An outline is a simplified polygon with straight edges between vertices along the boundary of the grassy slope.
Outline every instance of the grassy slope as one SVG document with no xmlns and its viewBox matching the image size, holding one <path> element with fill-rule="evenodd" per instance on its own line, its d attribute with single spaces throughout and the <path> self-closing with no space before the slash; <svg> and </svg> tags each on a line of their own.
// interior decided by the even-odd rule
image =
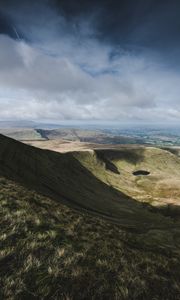
<svg viewBox="0 0 180 300">
<path fill-rule="evenodd" d="M 75 211 L 51 199 L 39 195 L 35 192 L 25 189 L 18 184 L 1 177 L 0 182 L 0 283 L 0 295 L 1 299 L 83 299 L 93 299 L 150 300 L 154 299 L 161 300 L 178 300 L 180 295 L 180 256 L 178 248 L 179 242 L 176 229 L 173 234 L 167 231 L 154 230 L 147 233 L 134 233 L 130 232 L 99 218 Z"/>
<path fill-rule="evenodd" d="M 90 172 L 70 153 L 62 154 L 51 151 L 38 149 L 18 142 L 6 137 L 0 136 L 0 174 L 17 181 L 42 193 L 56 200 L 81 210 L 84 209 L 106 217 L 123 226 L 133 228 L 137 230 L 143 226 L 144 230 L 151 228 L 166 228 L 172 225 L 172 221 L 166 219 L 159 214 L 150 212 L 139 203 L 127 196 L 123 193 L 114 189 L 97 178 Z"/>
<path fill-rule="evenodd" d="M 108 184 L 135 199 L 145 202 L 151 203 L 155 205 L 164 205 L 169 203 L 177 205 L 180 203 L 180 158 L 168 151 L 151 147 L 142 148 L 144 147 L 133 147 L 121 148 L 114 150 L 97 150 L 93 153 L 78 153 L 74 155 L 79 159 L 79 161 L 96 176 L 105 183 Z M 137 170 L 146 170 L 150 172 L 150 176 L 134 176 L 132 173 Z M 108 167 L 107 162 L 114 166 L 114 172 L 110 171 Z M 119 172 L 115 172 L 116 169 Z"/>
</svg>

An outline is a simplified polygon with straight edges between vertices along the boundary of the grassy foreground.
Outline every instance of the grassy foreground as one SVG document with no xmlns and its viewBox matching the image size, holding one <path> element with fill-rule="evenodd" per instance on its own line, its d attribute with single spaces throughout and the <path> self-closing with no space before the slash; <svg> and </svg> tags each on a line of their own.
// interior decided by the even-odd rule
<svg viewBox="0 0 180 300">
<path fill-rule="evenodd" d="M 39 195 L 35 192 L 29 190 L 14 182 L 1 177 L 0 182 L 0 284 L 0 299 L 98 299 L 155 300 L 178 300 L 180 296 L 180 259 L 179 244 L 180 244 L 178 227 L 175 222 L 173 230 L 150 230 L 144 233 L 136 233 L 112 224 L 106 220 L 73 210 L 49 198 Z"/>
</svg>

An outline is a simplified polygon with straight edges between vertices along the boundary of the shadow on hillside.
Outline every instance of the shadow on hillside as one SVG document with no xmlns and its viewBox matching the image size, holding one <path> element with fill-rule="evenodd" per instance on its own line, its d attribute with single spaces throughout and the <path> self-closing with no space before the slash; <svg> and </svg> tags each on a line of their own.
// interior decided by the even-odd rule
<svg viewBox="0 0 180 300">
<path fill-rule="evenodd" d="M 119 170 L 118 169 L 115 164 L 112 163 L 111 160 L 106 157 L 106 154 L 101 151 L 99 152 L 100 151 L 95 151 L 97 159 L 104 163 L 105 165 L 105 169 L 110 171 L 116 174 L 120 174 Z"/>
<path fill-rule="evenodd" d="M 95 151 L 98 157 L 103 159 L 105 158 L 108 160 L 124 160 L 130 163 L 131 163 L 135 164 L 140 162 L 143 161 L 144 157 L 144 148 L 140 148 L 140 146 L 137 150 L 137 148 L 127 149 L 126 148 L 110 150 L 105 149 L 103 150 L 97 150 Z"/>
<path fill-rule="evenodd" d="M 164 206 L 154 208 L 153 210 L 152 208 L 152 211 L 157 212 L 167 217 L 169 217 L 173 219 L 178 221 L 179 219 L 180 221 L 180 206 L 178 205 L 173 204 L 169 204 Z"/>
<path fill-rule="evenodd" d="M 162 150 L 165 150 L 179 157 L 180 155 L 180 150 L 176 148 L 165 147 L 161 147 Z"/>
</svg>

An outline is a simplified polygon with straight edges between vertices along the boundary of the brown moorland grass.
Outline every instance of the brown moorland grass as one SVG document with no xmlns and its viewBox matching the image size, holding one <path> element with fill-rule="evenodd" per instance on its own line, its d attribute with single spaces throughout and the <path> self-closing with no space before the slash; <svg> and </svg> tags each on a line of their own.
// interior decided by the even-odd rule
<svg viewBox="0 0 180 300">
<path fill-rule="evenodd" d="M 178 225 L 172 230 L 151 230 L 145 233 L 135 233 L 112 224 L 103 219 L 73 210 L 59 203 L 25 188 L 14 182 L 1 177 L 0 182 L 0 284 L 0 299 L 107 299 L 138 300 L 142 299 L 173 300 L 178 300 L 180 295 L 180 261 Z"/>
</svg>

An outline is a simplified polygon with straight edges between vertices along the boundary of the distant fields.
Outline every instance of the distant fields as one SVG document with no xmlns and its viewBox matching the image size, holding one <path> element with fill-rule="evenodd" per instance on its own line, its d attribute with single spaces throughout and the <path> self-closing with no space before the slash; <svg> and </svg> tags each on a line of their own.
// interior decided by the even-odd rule
<svg viewBox="0 0 180 300">
<path fill-rule="evenodd" d="M 128 137 L 121 135 L 114 135 L 110 133 L 106 133 L 100 130 L 86 130 L 69 128 L 46 129 L 26 128 L 0 128 L 0 133 L 17 140 L 24 141 L 34 141 L 41 140 L 39 141 L 54 140 L 76 141 L 78 142 L 108 144 L 129 144 L 140 143 L 141 140 L 132 137 Z"/>
<path fill-rule="evenodd" d="M 180 131 L 177 126 L 166 128 L 158 127 L 158 125 L 154 127 L 142 126 L 130 126 L 124 127 L 120 125 L 115 127 L 106 125 L 102 126 L 97 125 L 92 127 L 87 125 L 87 126 L 74 125 L 65 127 L 66 126 L 55 124 L 45 124 L 29 122 L 0 122 L 0 133 L 8 136 L 15 139 L 23 141 L 38 141 L 59 140 L 79 142 L 83 143 L 104 144 L 114 145 L 119 144 L 143 144 L 151 146 L 166 147 L 180 147 Z"/>
</svg>

